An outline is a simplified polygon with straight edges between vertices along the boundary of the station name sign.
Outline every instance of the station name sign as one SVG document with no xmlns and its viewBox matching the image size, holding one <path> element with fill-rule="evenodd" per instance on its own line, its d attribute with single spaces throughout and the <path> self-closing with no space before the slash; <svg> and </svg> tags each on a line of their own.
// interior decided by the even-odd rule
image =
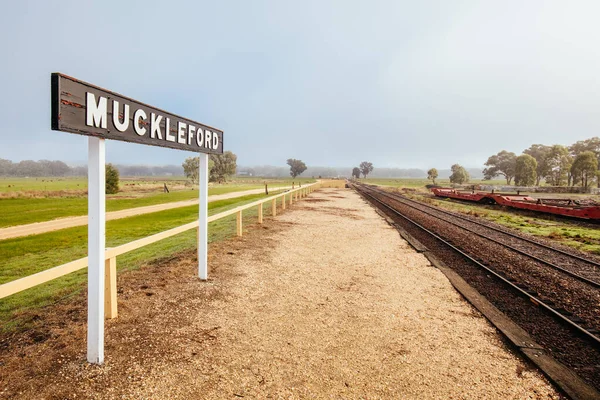
<svg viewBox="0 0 600 400">
<path fill-rule="evenodd" d="M 51 76 L 51 128 L 55 130 L 116 140 L 204 153 L 223 154 L 223 132 L 211 127 L 170 113 L 62 74 L 54 73 Z"/>
</svg>

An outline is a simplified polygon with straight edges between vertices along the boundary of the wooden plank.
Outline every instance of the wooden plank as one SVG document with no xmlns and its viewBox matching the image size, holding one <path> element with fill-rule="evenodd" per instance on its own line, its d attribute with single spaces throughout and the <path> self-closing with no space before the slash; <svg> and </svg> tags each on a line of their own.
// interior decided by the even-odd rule
<svg viewBox="0 0 600 400">
<path fill-rule="evenodd" d="M 186 231 L 194 228 L 198 226 L 198 220 L 166 231 L 131 242 L 111 249 L 106 250 L 106 258 L 114 257 L 145 246 Z"/>
<path fill-rule="evenodd" d="M 242 236 L 243 234 L 243 219 L 242 210 L 239 210 L 237 214 L 236 220 L 237 230 L 237 236 Z"/>
<path fill-rule="evenodd" d="M 261 224 L 263 223 L 263 204 L 262 202 L 259 206 L 258 204 L 258 223 Z"/>
<path fill-rule="evenodd" d="M 106 260 L 105 263 L 105 318 L 112 319 L 118 317 L 117 302 L 117 281 L 116 258 L 114 257 Z"/>
<path fill-rule="evenodd" d="M 88 263 L 88 258 L 87 257 L 69 262 L 28 276 L 0 285 L 0 299 L 25 290 L 82 269 L 87 267 Z"/>
<path fill-rule="evenodd" d="M 87 257 L 69 262 L 26 277 L 20 278 L 10 282 L 0 285 L 0 299 L 58 278 L 84 268 L 88 266 L 88 258 Z M 145 246 L 176 235 L 195 228 L 198 229 L 199 225 L 198 221 L 194 221 L 187 224 L 121 245 L 114 248 L 106 249 L 105 254 L 105 259 L 110 259 Z M 285 197 L 288 193 L 285 193 L 274 196 L 208 217 L 208 222 L 212 222 L 260 204 L 271 202 L 273 216 L 276 216 L 276 202 L 278 198 L 282 198 L 283 202 L 283 208 L 285 208 Z M 317 184 L 312 184 L 312 187 L 317 187 Z M 290 202 L 292 201 L 290 194 Z"/>
<path fill-rule="evenodd" d="M 600 398 L 600 393 L 590 386 L 571 370 L 551 357 L 545 350 L 522 348 L 521 350 L 529 360 L 540 367 L 544 373 L 552 381 L 573 400 L 596 400 Z"/>
</svg>

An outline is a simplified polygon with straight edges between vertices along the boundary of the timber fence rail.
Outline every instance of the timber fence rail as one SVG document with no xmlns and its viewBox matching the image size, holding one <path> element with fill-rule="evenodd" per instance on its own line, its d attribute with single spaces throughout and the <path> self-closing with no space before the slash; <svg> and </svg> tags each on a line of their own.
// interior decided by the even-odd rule
<svg viewBox="0 0 600 400">
<path fill-rule="evenodd" d="M 116 257 L 159 241 L 199 227 L 199 221 L 192 222 L 140 239 L 112 248 L 107 248 L 105 255 L 105 318 L 115 318 L 117 314 L 117 289 L 116 282 L 117 268 Z M 271 216 L 277 216 L 277 203 L 280 202 L 283 211 L 288 201 L 290 206 L 295 201 L 306 196 L 321 187 L 321 182 L 315 183 L 289 190 L 283 193 L 279 194 L 222 212 L 208 217 L 208 223 L 236 214 L 237 218 L 237 235 L 242 236 L 243 232 L 242 219 L 243 211 L 258 206 L 258 223 L 263 223 L 263 204 L 271 202 Z M 0 285 L 0 299 L 4 298 L 85 268 L 88 266 L 88 256 L 31 275 L 8 282 Z"/>
</svg>

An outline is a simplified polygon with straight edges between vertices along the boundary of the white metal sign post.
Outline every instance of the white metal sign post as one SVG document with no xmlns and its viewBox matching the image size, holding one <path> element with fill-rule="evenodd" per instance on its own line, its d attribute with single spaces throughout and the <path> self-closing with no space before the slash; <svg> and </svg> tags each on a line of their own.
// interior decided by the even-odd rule
<svg viewBox="0 0 600 400">
<path fill-rule="evenodd" d="M 91 363 L 104 363 L 104 310 L 105 266 L 105 139 L 89 136 L 88 141 L 88 320 L 87 343 L 87 360 Z"/>
<path fill-rule="evenodd" d="M 207 260 L 208 240 L 208 167 L 208 154 L 201 153 L 199 156 L 199 206 L 198 251 L 198 275 L 200 279 L 205 280 L 208 278 L 208 264 Z"/>
<path fill-rule="evenodd" d="M 179 116 L 62 74 L 54 73 L 51 77 L 51 129 L 89 136 L 88 143 L 88 311 L 87 360 L 91 363 L 104 363 L 105 276 L 106 270 L 105 215 L 105 139 L 110 139 L 190 151 L 199 153 L 199 216 L 198 253 L 198 277 L 203 280 L 208 279 L 207 251 L 208 247 L 208 154 L 223 154 L 223 131 Z"/>
</svg>

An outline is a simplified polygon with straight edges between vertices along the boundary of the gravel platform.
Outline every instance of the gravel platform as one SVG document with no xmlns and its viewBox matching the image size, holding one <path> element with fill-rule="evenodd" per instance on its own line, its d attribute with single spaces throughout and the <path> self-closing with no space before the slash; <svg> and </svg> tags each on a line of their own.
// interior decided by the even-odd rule
<svg viewBox="0 0 600 400">
<path fill-rule="evenodd" d="M 63 353 L 62 364 L 37 362 L 35 371 L 1 372 L 0 396 L 50 398 L 225 398 L 452 399 L 531 399 L 562 398 L 538 371 L 529 366 L 508 347 L 494 328 L 455 291 L 443 274 L 412 249 L 356 192 L 340 189 L 323 189 L 300 201 L 270 222 L 241 238 L 210 247 L 211 279 L 202 283 L 190 277 L 195 262 L 188 257 L 168 260 L 120 279 L 119 319 L 107 323 L 107 353 L 105 366 L 93 367 L 84 363 L 85 331 L 81 321 L 68 344 L 52 335 L 46 342 L 19 349 L 19 356 L 0 358 L 2 368 L 16 368 L 46 351 L 49 360 Z M 11 386 L 18 377 L 26 382 L 19 386 Z M 156 274 L 149 283 L 148 272 Z M 63 327 L 62 335 L 73 330 Z M 40 378 L 27 380 L 33 373 Z"/>
</svg>

